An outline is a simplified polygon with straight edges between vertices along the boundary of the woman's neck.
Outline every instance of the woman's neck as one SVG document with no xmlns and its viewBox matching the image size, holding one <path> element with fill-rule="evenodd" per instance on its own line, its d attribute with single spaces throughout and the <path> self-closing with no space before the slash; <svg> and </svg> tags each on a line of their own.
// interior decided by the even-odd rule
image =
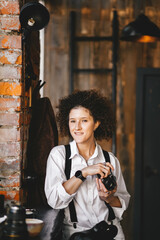
<svg viewBox="0 0 160 240">
<path fill-rule="evenodd" d="M 79 151 L 79 154 L 87 161 L 94 153 L 96 145 L 94 140 L 93 142 L 88 144 L 89 143 L 85 144 L 77 144 L 77 147 Z"/>
</svg>

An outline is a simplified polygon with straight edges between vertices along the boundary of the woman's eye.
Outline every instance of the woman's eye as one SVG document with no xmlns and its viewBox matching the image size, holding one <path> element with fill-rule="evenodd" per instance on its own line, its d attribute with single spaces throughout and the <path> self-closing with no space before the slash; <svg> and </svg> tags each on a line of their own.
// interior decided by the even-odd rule
<svg viewBox="0 0 160 240">
<path fill-rule="evenodd" d="M 87 120 L 82 120 L 82 122 L 87 122 Z"/>
<path fill-rule="evenodd" d="M 75 123 L 75 120 L 70 120 L 70 123 Z"/>
</svg>

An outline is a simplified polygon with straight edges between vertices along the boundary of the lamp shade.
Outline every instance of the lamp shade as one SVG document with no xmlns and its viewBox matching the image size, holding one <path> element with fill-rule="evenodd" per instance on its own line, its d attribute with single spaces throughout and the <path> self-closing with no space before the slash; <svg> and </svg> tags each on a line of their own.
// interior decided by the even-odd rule
<svg viewBox="0 0 160 240">
<path fill-rule="evenodd" d="M 125 26 L 122 30 L 121 40 L 128 41 L 147 42 L 154 42 L 160 40 L 160 29 L 151 21 L 150 21 L 148 17 L 143 14 L 140 14 L 136 19 L 136 20 L 132 22 Z"/>
<path fill-rule="evenodd" d="M 46 7 L 40 3 L 36 2 L 30 2 L 28 3 L 27 3 L 21 8 L 20 15 L 19 19 L 20 17 L 21 28 L 24 29 L 28 29 L 29 31 L 33 31 L 40 30 L 46 26 L 48 24 L 50 17 L 49 13 Z"/>
</svg>

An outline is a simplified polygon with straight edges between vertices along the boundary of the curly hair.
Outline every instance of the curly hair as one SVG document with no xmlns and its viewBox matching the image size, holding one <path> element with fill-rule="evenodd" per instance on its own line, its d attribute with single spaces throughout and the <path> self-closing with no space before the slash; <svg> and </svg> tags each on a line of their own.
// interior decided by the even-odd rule
<svg viewBox="0 0 160 240">
<path fill-rule="evenodd" d="M 111 101 L 106 97 L 103 96 L 98 90 L 92 89 L 93 90 L 89 90 L 79 91 L 77 90 L 68 96 L 60 99 L 58 109 L 58 111 L 56 115 L 57 123 L 58 123 L 60 132 L 62 136 L 72 136 L 70 135 L 69 126 L 69 114 L 71 110 L 72 109 L 79 106 L 83 107 L 89 110 L 90 114 L 93 118 L 94 122 L 99 121 L 100 123 L 99 127 L 95 130 L 94 135 L 94 136 L 96 140 L 100 140 L 104 139 L 108 140 L 112 138 L 113 132 L 115 129 L 115 118 L 113 110 L 113 105 Z"/>
</svg>

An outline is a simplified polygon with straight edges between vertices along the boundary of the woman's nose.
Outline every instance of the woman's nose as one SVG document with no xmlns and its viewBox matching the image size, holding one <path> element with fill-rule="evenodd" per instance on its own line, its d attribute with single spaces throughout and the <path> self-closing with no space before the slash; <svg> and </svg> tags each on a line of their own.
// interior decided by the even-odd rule
<svg viewBox="0 0 160 240">
<path fill-rule="evenodd" d="M 81 125 L 79 121 L 77 121 L 75 127 L 76 130 L 79 130 L 81 127 Z"/>
</svg>

